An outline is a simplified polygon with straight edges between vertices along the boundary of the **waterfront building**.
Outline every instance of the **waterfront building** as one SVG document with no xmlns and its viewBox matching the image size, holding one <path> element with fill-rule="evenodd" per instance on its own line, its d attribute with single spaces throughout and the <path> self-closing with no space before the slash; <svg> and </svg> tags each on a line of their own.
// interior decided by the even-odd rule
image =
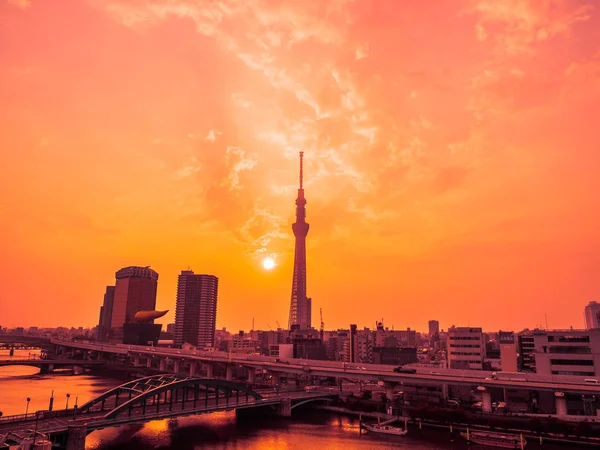
<svg viewBox="0 0 600 450">
<path fill-rule="evenodd" d="M 174 333 L 174 342 L 177 347 L 187 343 L 199 348 L 214 347 L 215 343 L 215 334 L 218 288 L 218 279 L 215 275 L 197 274 L 190 270 L 186 270 L 181 272 L 178 278 Z"/>
<path fill-rule="evenodd" d="M 534 330 L 528 335 L 533 341 L 533 352 L 531 352 L 535 362 L 534 371 L 540 375 L 567 376 L 575 376 L 596 379 L 600 376 L 600 329 L 584 330 Z"/>
<path fill-rule="evenodd" d="M 460 369 L 483 370 L 483 366 L 486 350 L 484 342 L 482 328 L 464 327 L 456 327 L 452 326 L 447 333 L 447 349 L 448 367 L 451 369 Z"/>
<path fill-rule="evenodd" d="M 141 311 L 154 311 L 156 306 L 156 300 L 158 273 L 149 267 L 130 266 L 121 269 L 115 273 L 116 282 L 115 283 L 112 304 L 112 309 L 110 313 L 110 323 L 109 342 L 123 343 L 124 335 L 124 325 L 133 322 L 136 314 Z"/>
</svg>

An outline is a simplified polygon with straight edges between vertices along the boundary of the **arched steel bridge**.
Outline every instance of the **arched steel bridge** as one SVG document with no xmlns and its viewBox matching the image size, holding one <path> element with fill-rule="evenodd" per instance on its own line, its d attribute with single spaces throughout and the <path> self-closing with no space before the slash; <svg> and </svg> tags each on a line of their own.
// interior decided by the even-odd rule
<svg viewBox="0 0 600 450">
<path fill-rule="evenodd" d="M 52 411 L 40 411 L 26 415 L 0 417 L 0 435 L 32 428 L 37 419 L 37 430 L 63 440 L 70 423 L 74 420 L 85 423 L 87 432 L 108 427 L 212 412 L 255 407 L 268 406 L 276 410 L 282 406 L 290 413 L 292 409 L 309 402 L 320 401 L 331 401 L 332 394 L 323 392 L 285 391 L 276 394 L 272 392 L 261 394 L 242 384 L 220 379 L 185 377 L 169 374 L 161 374 L 130 381 L 112 389 L 77 408 Z"/>
</svg>

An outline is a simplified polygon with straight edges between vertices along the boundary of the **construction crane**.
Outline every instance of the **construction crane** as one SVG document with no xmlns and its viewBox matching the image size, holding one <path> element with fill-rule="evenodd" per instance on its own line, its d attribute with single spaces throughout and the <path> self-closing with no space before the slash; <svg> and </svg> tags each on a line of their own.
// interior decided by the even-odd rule
<svg viewBox="0 0 600 450">
<path fill-rule="evenodd" d="M 322 312 L 322 308 L 320 308 L 320 336 L 321 342 L 323 342 L 324 332 L 324 325 Z"/>
</svg>

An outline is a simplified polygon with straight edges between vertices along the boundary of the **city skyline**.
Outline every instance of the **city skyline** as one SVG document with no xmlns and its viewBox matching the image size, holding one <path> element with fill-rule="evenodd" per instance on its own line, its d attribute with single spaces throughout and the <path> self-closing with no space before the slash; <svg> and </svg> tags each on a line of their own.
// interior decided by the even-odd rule
<svg viewBox="0 0 600 450">
<path fill-rule="evenodd" d="M 294 256 L 291 206 L 296 190 L 297 153 L 303 150 L 310 198 L 310 237 L 306 248 L 313 310 L 322 309 L 327 329 L 370 324 L 384 316 L 387 326 L 426 330 L 432 310 L 442 329 L 454 325 L 517 330 L 547 324 L 552 328 L 584 327 L 583 307 L 600 296 L 595 278 L 600 264 L 598 154 L 600 131 L 590 119 L 599 115 L 600 11 L 579 0 L 553 2 L 483 1 L 445 2 L 433 9 L 416 3 L 399 6 L 391 2 L 302 3 L 276 7 L 267 2 L 225 2 L 205 13 L 193 2 L 152 2 L 65 0 L 59 11 L 43 0 L 0 1 L 0 103 L 0 243 L 4 259 L 0 272 L 0 317 L 3 326 L 96 325 L 104 292 L 119 267 L 150 266 L 159 273 L 156 309 L 169 311 L 164 322 L 174 322 L 177 276 L 186 267 L 220 277 L 218 328 L 249 329 L 253 317 L 262 328 L 288 319 Z M 276 260 L 271 271 L 262 266 L 265 256 Z"/>
</svg>

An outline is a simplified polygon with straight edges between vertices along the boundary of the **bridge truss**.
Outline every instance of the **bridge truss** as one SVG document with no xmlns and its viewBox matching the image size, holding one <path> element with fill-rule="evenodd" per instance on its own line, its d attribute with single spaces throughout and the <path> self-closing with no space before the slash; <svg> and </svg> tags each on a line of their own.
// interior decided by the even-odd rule
<svg viewBox="0 0 600 450">
<path fill-rule="evenodd" d="M 77 416 L 91 415 L 105 419 L 115 419 L 136 416 L 141 418 L 150 415 L 167 415 L 174 411 L 197 411 L 208 408 L 215 408 L 240 405 L 263 400 L 262 396 L 243 385 L 229 381 L 223 380 L 189 377 L 185 377 L 169 374 L 161 374 L 131 381 L 108 391 L 97 398 L 81 406 L 77 411 Z"/>
</svg>

